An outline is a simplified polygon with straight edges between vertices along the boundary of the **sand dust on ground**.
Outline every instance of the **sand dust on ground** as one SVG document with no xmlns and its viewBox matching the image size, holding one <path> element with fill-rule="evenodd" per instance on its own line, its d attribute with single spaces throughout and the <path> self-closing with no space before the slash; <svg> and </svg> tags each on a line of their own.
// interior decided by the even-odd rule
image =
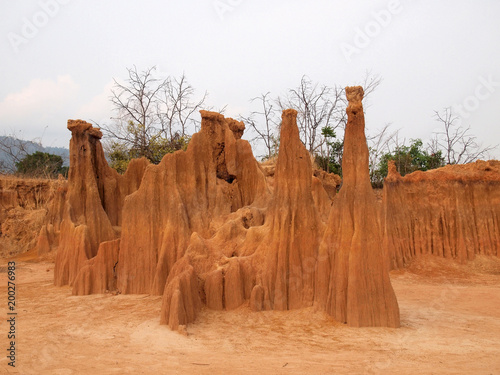
<svg viewBox="0 0 500 375">
<path fill-rule="evenodd" d="M 75 374 L 384 374 L 500 374 L 500 261 L 481 257 L 465 266 L 431 257 L 414 262 L 406 270 L 391 272 L 391 279 L 399 301 L 402 325 L 401 329 L 371 328 L 350 328 L 336 322 L 327 315 L 312 308 L 285 312 L 251 312 L 247 306 L 226 313 L 203 309 L 196 322 L 188 327 L 184 335 L 159 325 L 161 297 L 145 295 L 119 295 L 109 294 L 80 297 L 72 296 L 70 287 L 54 287 L 53 282 L 54 263 L 47 261 L 37 262 L 18 260 L 16 273 L 17 313 L 16 368 L 9 368 L 5 354 L 0 359 L 0 373 L 68 375 Z M 0 290 L 2 322 L 0 330 L 3 353 L 7 350 L 7 287 L 6 260 L 0 261 Z"/>
</svg>

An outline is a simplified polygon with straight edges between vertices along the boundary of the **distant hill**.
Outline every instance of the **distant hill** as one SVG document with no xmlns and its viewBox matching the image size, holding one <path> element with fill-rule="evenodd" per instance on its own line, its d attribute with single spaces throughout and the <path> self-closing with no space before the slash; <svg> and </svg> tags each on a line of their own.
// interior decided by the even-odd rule
<svg viewBox="0 0 500 375">
<path fill-rule="evenodd" d="M 32 141 L 22 140 L 8 136 L 0 136 L 0 172 L 8 173 L 16 170 L 15 163 L 25 156 L 33 153 L 37 151 L 58 155 L 62 157 L 64 166 L 69 166 L 69 149 L 61 147 L 45 147 L 38 143 Z"/>
</svg>

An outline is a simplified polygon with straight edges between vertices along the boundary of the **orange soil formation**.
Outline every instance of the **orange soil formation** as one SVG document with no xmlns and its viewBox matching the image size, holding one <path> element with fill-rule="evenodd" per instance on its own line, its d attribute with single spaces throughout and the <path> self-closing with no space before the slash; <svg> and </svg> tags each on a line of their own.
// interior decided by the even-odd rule
<svg viewBox="0 0 500 375">
<path fill-rule="evenodd" d="M 474 259 L 476 254 L 495 256 L 500 256 L 500 161 L 478 161 L 467 165 L 452 165 L 425 172 L 418 171 L 404 177 L 400 176 L 394 165 L 390 165 L 388 175 L 384 183 L 384 195 L 383 200 L 385 228 L 385 240 L 392 268 L 401 268 L 414 257 L 423 254 L 431 254 L 446 258 L 455 258 L 461 261 Z"/>
<path fill-rule="evenodd" d="M 112 241 L 120 237 L 118 226 L 121 224 L 122 207 L 126 196 L 132 193 L 138 188 L 148 162 L 144 159 L 134 160 L 126 174 L 121 176 L 107 164 L 101 144 L 99 140 L 102 136 L 101 131 L 82 121 L 69 121 L 68 128 L 72 133 L 72 138 L 70 142 L 70 166 L 68 182 L 68 188 L 64 205 L 58 205 L 61 209 L 60 214 L 55 221 L 60 227 L 60 237 L 56 260 L 55 285 L 73 284 L 79 271 L 87 264 L 89 260 L 97 255 L 99 247 L 106 241 Z"/>
<path fill-rule="evenodd" d="M 253 310 L 288 310 L 315 306 L 346 325 L 398 327 L 400 323 L 399 308 L 389 277 L 389 259 L 405 258 L 401 249 L 403 229 L 410 225 L 412 207 L 422 206 L 393 174 L 387 180 L 391 187 L 385 191 L 382 206 L 377 200 L 370 185 L 368 163 L 368 150 L 364 133 L 363 91 L 361 87 L 346 88 L 348 121 L 344 140 L 343 185 L 336 195 L 337 177 L 313 170 L 310 155 L 300 141 L 295 110 L 284 110 L 281 129 L 279 154 L 275 166 L 262 166 L 254 158 L 249 143 L 242 139 L 244 124 L 216 113 L 201 111 L 202 123 L 200 132 L 193 135 L 187 150 L 166 155 L 159 165 L 151 165 L 144 159 L 134 161 L 122 177 L 107 165 L 100 142 L 101 132 L 83 121 L 68 121 L 68 128 L 72 132 L 68 189 L 53 200 L 50 223 L 41 231 L 39 252 L 58 246 L 54 275 L 55 285 L 72 285 L 73 294 L 82 295 L 115 290 L 124 294 L 148 294 L 162 296 L 161 322 L 177 330 L 194 321 L 204 305 L 214 310 L 232 310 L 246 304 Z M 409 200 L 409 208 L 393 205 L 394 197 Z M 466 180 L 466 184 L 486 184 L 481 180 Z M 478 197 L 471 205 L 488 205 Z M 409 189 L 418 184 L 410 182 L 412 177 L 407 177 Z M 492 195 L 490 205 L 499 206 Z M 407 221 L 393 222 L 400 215 Z M 498 220 L 492 224 L 498 234 Z M 393 267 L 405 263 L 392 261 Z M 485 236 L 486 231 L 480 231 L 477 236 Z"/>
<path fill-rule="evenodd" d="M 320 260 L 317 285 L 323 288 L 322 302 L 326 304 L 326 311 L 342 322 L 346 322 L 354 326 L 379 326 L 398 327 L 400 318 L 397 301 L 389 279 L 388 267 L 382 245 L 382 234 L 379 211 L 369 178 L 368 151 L 364 129 L 365 125 L 363 109 L 361 102 L 364 94 L 362 87 L 346 88 L 346 93 L 349 104 L 347 109 L 348 119 L 345 136 L 343 159 L 343 185 L 333 206 L 320 250 Z"/>
<path fill-rule="evenodd" d="M 47 207 L 55 207 L 54 199 L 60 197 L 59 190 L 65 188 L 66 182 L 62 177 L 58 180 L 40 179 L 34 179 L 6 176 L 0 176 L 0 257 L 9 257 L 35 249 L 37 246 L 37 238 L 42 227 L 47 222 L 52 221 L 52 217 L 47 216 Z M 52 241 L 54 244 L 57 239 L 53 237 Z"/>
</svg>

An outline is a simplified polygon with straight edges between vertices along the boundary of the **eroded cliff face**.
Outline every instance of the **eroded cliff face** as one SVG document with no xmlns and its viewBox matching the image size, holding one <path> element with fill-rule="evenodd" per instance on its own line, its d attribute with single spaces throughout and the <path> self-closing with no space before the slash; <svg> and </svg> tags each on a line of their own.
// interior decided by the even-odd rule
<svg viewBox="0 0 500 375">
<path fill-rule="evenodd" d="M 344 163 L 345 183 L 331 206 L 325 188 L 317 189 L 321 181 L 313 175 L 310 157 L 300 139 L 294 110 L 283 111 L 279 153 L 274 172 L 273 191 L 265 210 L 252 205 L 239 209 L 208 239 L 196 233 L 192 235 L 185 255 L 174 266 L 168 278 L 163 298 L 161 322 L 175 329 L 194 320 L 202 302 L 212 309 L 234 309 L 247 301 L 253 310 L 285 310 L 311 306 L 315 303 L 339 320 L 353 326 L 399 326 L 399 308 L 390 283 L 386 258 L 382 245 L 382 234 L 379 211 L 369 180 L 368 163 L 368 150 L 364 134 L 364 118 L 361 104 L 362 88 L 347 89 L 349 102 L 349 122 L 346 130 Z M 198 293 L 193 293 L 196 276 L 199 281 Z M 317 205 L 327 207 L 324 213 Z"/>
<path fill-rule="evenodd" d="M 180 151 L 165 156 L 158 166 L 150 166 L 145 173 L 141 186 L 137 192 L 127 197 L 123 210 L 123 221 L 118 271 L 118 288 L 124 293 L 150 293 L 159 295 L 163 294 L 166 281 L 175 263 L 184 256 L 193 235 L 206 239 L 212 237 L 228 215 L 249 204 L 265 204 L 269 195 L 264 176 L 252 154 L 249 143 L 240 139 L 244 125 L 231 119 L 225 119 L 222 115 L 211 112 L 201 111 L 202 119 L 201 131 L 193 136 L 186 152 Z"/>
<path fill-rule="evenodd" d="M 46 233 L 45 239 L 50 235 L 44 223 L 49 221 L 48 217 L 53 220 L 55 214 L 51 204 L 66 187 L 66 181 L 62 177 L 57 180 L 24 178 L 11 176 L 0 176 L 0 257 L 10 257 L 33 250 L 38 247 L 39 233 Z M 51 227 L 52 233 L 55 231 L 52 225 Z M 50 251 L 50 247 L 44 251 Z"/>
<path fill-rule="evenodd" d="M 344 145 L 342 189 L 336 194 L 337 178 L 313 170 L 310 157 L 299 138 L 295 110 L 283 111 L 279 154 L 275 164 L 260 165 L 253 157 L 249 143 L 241 139 L 245 124 L 212 112 L 201 111 L 202 123 L 200 132 L 194 134 L 187 150 L 166 155 L 159 165 L 149 165 L 145 160 L 133 162 L 123 177 L 107 167 L 99 140 L 101 133 L 82 121 L 69 121 L 68 128 L 72 131 L 70 176 L 67 189 L 54 204 L 52 219 L 38 239 L 49 250 L 55 246 L 50 233 L 60 232 L 55 277 L 56 285 L 71 284 L 76 295 L 115 290 L 124 293 L 148 293 L 162 296 L 161 323 L 176 329 L 195 320 L 202 306 L 219 310 L 232 310 L 246 303 L 254 310 L 287 310 L 315 305 L 350 326 L 399 326 L 399 308 L 389 277 L 389 265 L 401 266 L 411 257 L 426 253 L 469 260 L 475 253 L 497 255 L 499 243 L 500 171 L 497 162 L 478 163 L 474 166 L 454 166 L 401 178 L 392 169 L 387 179 L 382 205 L 377 201 L 370 184 L 361 87 L 345 88 L 349 105 Z"/>
<path fill-rule="evenodd" d="M 55 180 L 43 179 L 18 178 L 14 176 L 0 176 L 0 210 L 6 210 L 19 207 L 26 209 L 33 209 L 44 208 L 52 198 L 55 189 L 64 184 L 64 179 Z"/>
<path fill-rule="evenodd" d="M 199 233 L 193 233 L 184 257 L 175 264 L 168 278 L 163 297 L 161 322 L 175 329 L 180 325 L 194 321 L 201 302 L 215 310 L 233 310 L 249 300 L 250 307 L 256 311 L 273 309 L 282 310 L 311 306 L 314 302 L 314 273 L 320 235 L 325 225 L 315 204 L 325 204 L 325 211 L 329 211 L 331 202 L 319 179 L 313 176 L 310 157 L 299 137 L 295 109 L 282 112 L 281 145 L 277 161 L 273 172 L 272 193 L 256 199 L 227 216 L 223 224 L 209 238 Z M 198 293 L 193 294 L 193 286 L 195 275 L 199 281 Z M 249 160 L 255 160 L 249 153 Z M 316 202 L 312 195 L 315 190 Z"/>
<path fill-rule="evenodd" d="M 385 183 L 382 203 L 378 203 L 370 184 L 361 87 L 347 87 L 348 121 L 345 132 L 342 188 L 336 193 L 339 177 L 313 170 L 310 155 L 300 140 L 295 110 L 283 110 L 279 153 L 275 163 L 260 164 L 254 159 L 249 142 L 241 139 L 245 124 L 213 112 L 201 111 L 201 131 L 194 134 L 187 150 L 166 155 L 158 166 L 143 159 L 133 161 L 124 175 L 119 175 L 107 165 L 100 141 L 101 131 L 80 120 L 67 122 L 71 132 L 69 180 L 52 193 L 45 224 L 38 235 L 38 254 L 44 254 L 56 249 L 55 285 L 72 285 L 74 295 L 114 292 L 162 295 L 161 323 L 176 329 L 194 321 L 202 306 L 218 310 L 231 310 L 246 304 L 253 310 L 285 310 L 315 306 L 350 326 L 375 326 L 396 327 L 400 325 L 399 308 L 389 277 L 389 267 L 401 267 L 410 259 L 421 254 L 432 254 L 447 258 L 472 259 L 474 254 L 499 255 L 500 239 L 500 162 L 481 162 L 465 166 L 450 166 L 433 171 L 415 173 L 402 178 L 392 165 Z M 4 204 L 15 204 L 15 197 L 11 193 L 0 196 Z"/>
<path fill-rule="evenodd" d="M 59 246 L 56 262 L 55 281 L 57 285 L 71 284 L 76 295 L 99 293 L 115 289 L 123 293 L 147 293 L 163 295 L 161 322 L 174 329 L 193 321 L 203 304 L 213 309 L 234 309 L 247 302 L 253 310 L 285 310 L 311 306 L 316 303 L 339 320 L 355 326 L 399 326 L 397 303 L 389 281 L 387 263 L 380 246 L 381 232 L 378 213 L 368 177 L 368 152 L 364 135 L 364 118 L 361 104 L 362 88 L 347 89 L 349 122 L 346 130 L 344 164 L 345 181 L 340 193 L 335 195 L 338 178 L 313 170 L 310 156 L 300 139 L 294 110 L 283 111 L 279 153 L 275 166 L 263 169 L 253 157 L 249 143 L 241 139 L 245 124 L 212 112 L 201 111 L 202 121 L 201 131 L 194 135 L 187 150 L 166 155 L 159 165 L 149 165 L 144 161 L 133 162 L 123 177 L 107 167 L 100 143 L 100 131 L 81 121 L 69 121 L 68 127 L 72 132 L 70 177 L 62 211 Z M 50 237 L 44 232 L 40 237 L 41 242 Z"/>
<path fill-rule="evenodd" d="M 389 173 L 384 183 L 383 205 L 385 234 L 384 239 L 388 254 L 391 268 L 401 268 L 414 257 L 424 254 L 430 254 L 446 258 L 453 258 L 462 261 L 473 259 L 476 254 L 500 256 L 500 161 L 478 161 L 467 165 L 452 165 L 425 172 L 417 172 L 401 177 L 392 163 L 389 167 Z"/>
</svg>

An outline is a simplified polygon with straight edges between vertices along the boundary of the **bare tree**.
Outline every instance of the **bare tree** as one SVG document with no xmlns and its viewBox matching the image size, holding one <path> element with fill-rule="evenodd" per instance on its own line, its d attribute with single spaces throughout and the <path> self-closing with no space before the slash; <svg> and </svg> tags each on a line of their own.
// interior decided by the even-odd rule
<svg viewBox="0 0 500 375">
<path fill-rule="evenodd" d="M 30 141 L 19 138 L 12 130 L 11 134 L 5 134 L 0 137 L 0 173 L 15 173 L 17 169 L 16 164 L 21 162 L 25 157 L 34 152 L 43 150 L 43 147 L 41 143 L 41 139 L 35 139 Z"/>
<path fill-rule="evenodd" d="M 106 135 L 113 140 L 116 149 L 121 154 L 126 150 L 133 150 L 133 157 L 144 156 L 154 162 L 159 162 L 164 153 L 183 147 L 187 141 L 189 123 L 196 123 L 193 116 L 203 105 L 207 96 L 206 92 L 199 101 L 193 101 L 194 89 L 188 82 L 184 74 L 178 79 L 169 77 L 159 78 L 154 75 L 155 67 L 140 71 L 135 67 L 128 69 L 128 78 L 123 84 L 116 81 L 110 99 L 117 114 L 114 124 L 101 126 Z"/>
<path fill-rule="evenodd" d="M 313 82 L 304 74 L 298 87 L 294 89 L 290 89 L 285 96 L 279 97 L 273 101 L 268 92 L 252 99 L 251 102 L 259 102 L 259 110 L 251 112 L 249 116 L 240 116 L 240 118 L 254 130 L 257 135 L 251 141 L 264 143 L 268 157 L 276 152 L 275 148 L 279 143 L 278 135 L 280 127 L 279 111 L 289 108 L 295 108 L 298 113 L 297 120 L 301 139 L 309 152 L 317 157 L 321 156 L 321 163 L 328 171 L 332 155 L 342 154 L 343 142 L 338 138 L 339 130 L 344 129 L 347 121 L 346 109 L 347 103 L 343 88 L 337 85 L 331 87 Z M 362 83 L 365 89 L 365 97 L 371 94 L 381 82 L 381 78 L 368 72 L 364 76 Z M 338 164 L 338 159 L 333 162 Z"/>
<path fill-rule="evenodd" d="M 264 143 L 267 155 L 264 156 L 267 158 L 271 158 L 277 151 L 278 140 L 276 134 L 279 129 L 279 117 L 270 97 L 269 99 L 270 91 L 265 94 L 262 94 L 258 97 L 252 98 L 250 102 L 259 102 L 261 110 L 252 111 L 248 117 L 241 116 L 241 120 L 250 126 L 258 135 L 252 139 L 251 142 L 261 141 Z M 261 124 L 257 118 L 262 119 L 263 125 L 262 127 Z"/>
<path fill-rule="evenodd" d="M 435 133 L 433 138 L 429 144 L 429 149 L 433 152 L 442 151 L 447 164 L 466 164 L 488 156 L 488 153 L 496 148 L 496 146 L 483 146 L 477 141 L 477 137 L 470 134 L 471 126 L 463 127 L 459 124 L 459 117 L 453 114 L 452 109 L 448 107 L 441 112 L 434 111 L 436 121 L 440 122 L 444 128 L 443 131 Z"/>
<path fill-rule="evenodd" d="M 371 95 L 378 87 L 381 83 L 382 82 L 382 78 L 378 75 L 374 74 L 370 71 L 366 71 L 361 83 L 359 84 L 363 87 L 364 91 L 364 96 L 365 102 L 367 97 L 371 96 Z"/>
<path fill-rule="evenodd" d="M 326 140 L 323 134 L 323 129 L 326 128 L 336 133 L 338 129 L 344 129 L 347 121 L 346 108 L 347 104 L 343 87 L 336 85 L 331 87 L 312 82 L 307 76 L 303 76 L 298 87 L 290 90 L 285 98 L 277 98 L 277 104 L 281 109 L 290 108 L 295 108 L 298 112 L 298 116 L 297 120 L 302 140 L 310 152 L 314 154 L 320 153 L 323 157 L 325 153 Z M 364 87 L 365 99 L 373 93 L 382 81 L 380 77 L 367 71 L 360 84 Z"/>
<path fill-rule="evenodd" d="M 181 137 L 187 136 L 187 128 L 189 122 L 197 123 L 193 118 L 193 114 L 199 110 L 205 103 L 208 94 L 206 91 L 200 101 L 192 102 L 192 97 L 195 92 L 194 88 L 188 83 L 184 73 L 179 79 L 175 79 L 168 78 L 166 85 L 162 87 L 160 99 L 157 104 L 157 110 L 163 134 L 173 139 L 177 126 Z"/>
<path fill-rule="evenodd" d="M 322 86 L 312 82 L 307 76 L 303 76 L 298 87 L 290 90 L 285 98 L 278 98 L 277 102 L 280 109 L 291 108 L 297 109 L 298 113 L 297 120 L 302 141 L 311 153 L 317 153 L 325 142 L 324 138 L 321 135 L 322 128 L 328 126 L 334 131 L 339 127 L 344 127 L 346 122 L 346 115 L 345 111 L 346 103 L 343 90 L 339 85 L 334 87 Z"/>
<path fill-rule="evenodd" d="M 127 145 L 127 147 L 132 148 L 137 151 L 137 156 L 144 156 L 151 158 L 149 147 L 151 140 L 159 136 L 159 131 L 155 126 L 158 122 L 157 105 L 159 98 L 159 94 L 167 85 L 167 80 L 155 78 L 153 74 L 155 67 L 149 68 L 140 73 L 135 66 L 132 68 L 127 68 L 128 74 L 128 78 L 125 84 L 121 84 L 115 79 L 115 83 L 110 99 L 114 106 L 118 116 L 114 118 L 118 122 L 110 126 L 104 126 L 102 129 L 112 137 Z"/>
<path fill-rule="evenodd" d="M 373 181 L 375 174 L 375 172 L 379 165 L 381 158 L 384 154 L 391 153 L 392 149 L 400 147 L 399 133 L 399 129 L 394 131 L 390 131 L 391 124 L 386 124 L 383 128 L 376 133 L 372 135 L 367 135 L 367 140 L 369 151 L 369 168 L 371 180 Z"/>
</svg>

